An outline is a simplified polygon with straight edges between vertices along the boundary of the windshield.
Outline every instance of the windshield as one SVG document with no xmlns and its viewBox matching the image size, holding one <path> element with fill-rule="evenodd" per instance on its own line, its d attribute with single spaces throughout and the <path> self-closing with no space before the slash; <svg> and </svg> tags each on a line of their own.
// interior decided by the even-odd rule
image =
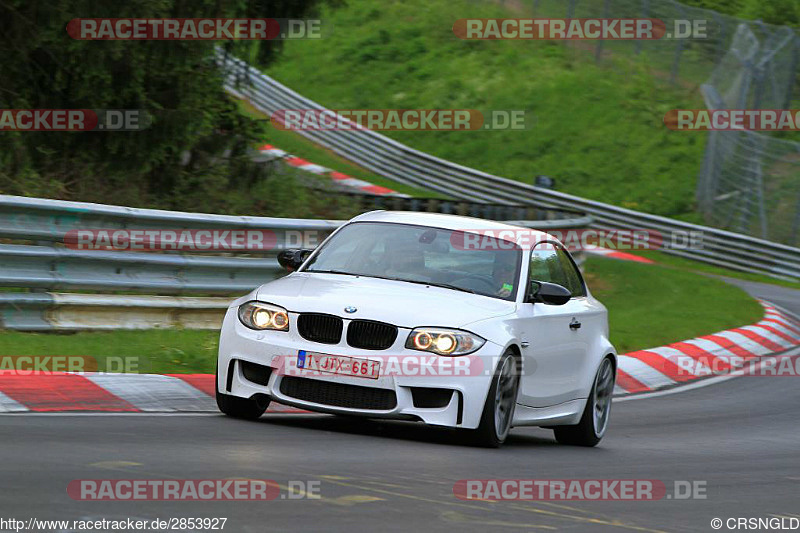
<svg viewBox="0 0 800 533">
<path fill-rule="evenodd" d="M 512 301 L 519 278 L 522 251 L 515 244 L 490 237 L 480 236 L 480 246 L 465 246 L 464 233 L 445 229 L 393 223 L 357 222 L 345 226 L 330 239 L 308 263 L 303 270 L 307 272 L 325 272 L 346 275 L 357 275 L 434 285 Z"/>
</svg>

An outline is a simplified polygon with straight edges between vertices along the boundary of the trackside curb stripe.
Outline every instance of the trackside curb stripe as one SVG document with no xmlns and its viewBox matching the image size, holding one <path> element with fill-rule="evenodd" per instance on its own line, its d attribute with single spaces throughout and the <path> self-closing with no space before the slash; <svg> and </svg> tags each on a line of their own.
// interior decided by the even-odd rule
<svg viewBox="0 0 800 533">
<path fill-rule="evenodd" d="M 652 351 L 646 350 L 642 350 L 626 354 L 629 358 L 637 360 L 646 365 L 651 369 L 656 370 L 668 377 L 671 381 L 680 382 L 691 380 L 694 377 L 686 370 L 681 368 L 671 360 Z M 638 379 L 639 375 L 629 372 L 630 374 Z"/>
<path fill-rule="evenodd" d="M 210 396 L 181 380 L 164 375 L 132 374 L 96 374 L 87 376 L 90 380 L 133 405 L 138 410 L 147 412 L 198 411 L 209 410 L 215 408 L 214 403 Z"/>
<path fill-rule="evenodd" d="M 83 376 L 69 373 L 50 373 L 44 374 L 18 375 L 20 374 L 2 375 L 0 382 L 0 391 L 13 400 L 33 411 L 110 411 L 125 412 L 137 410 L 133 405 Z"/>
<path fill-rule="evenodd" d="M 795 338 L 800 337 L 800 329 L 796 329 L 784 322 L 770 318 L 761 321 L 760 324 L 764 324 L 767 323 L 773 327 L 780 327 L 784 332 L 788 332 L 789 336 L 794 336 Z"/>
<path fill-rule="evenodd" d="M 617 388 L 621 388 L 623 392 L 635 393 L 636 392 L 642 392 L 650 390 L 647 386 L 636 379 L 624 371 L 618 368 L 617 373 L 616 382 Z"/>
<path fill-rule="evenodd" d="M 646 392 L 670 386 L 669 382 L 662 384 L 652 382 L 659 371 L 673 383 L 689 381 L 716 374 L 730 373 L 736 370 L 742 362 L 780 352 L 800 344 L 800 330 L 796 320 L 763 300 L 758 300 L 765 310 L 764 318 L 756 324 L 735 328 L 661 347 L 636 351 L 619 357 L 618 387 L 628 393 Z M 676 354 L 684 354 L 699 362 L 710 364 L 715 372 L 703 364 L 690 368 L 679 368 L 675 363 Z"/>
<path fill-rule="evenodd" d="M 737 344 L 733 341 L 719 335 L 709 335 L 702 337 L 699 339 L 707 340 L 716 344 L 728 350 L 734 354 L 745 359 L 757 357 L 757 355 Z"/>
<path fill-rule="evenodd" d="M 0 393 L 0 412 L 24 412 L 29 410 L 26 406 L 14 400 L 8 396 L 1 392 Z"/>
<path fill-rule="evenodd" d="M 730 331 L 742 334 L 765 347 L 770 351 L 780 351 L 784 349 L 784 347 L 768 339 L 764 336 L 747 329 L 743 328 L 735 328 Z"/>
<path fill-rule="evenodd" d="M 215 376 L 211 374 L 167 374 L 167 376 L 181 380 L 210 396 L 214 397 L 216 393 L 215 380 Z"/>
<path fill-rule="evenodd" d="M 721 358 L 709 352 L 703 350 L 691 344 L 683 342 L 678 342 L 670 345 L 670 346 L 682 352 L 697 361 L 705 363 L 706 361 L 711 363 L 711 368 L 727 372 L 732 368 L 729 363 Z"/>
<path fill-rule="evenodd" d="M 281 159 L 287 164 L 298 169 L 320 175 L 326 175 L 338 184 L 363 191 L 371 194 L 404 197 L 408 197 L 408 195 L 399 193 L 389 188 L 372 184 L 366 181 L 357 179 L 345 174 L 311 162 L 302 158 L 290 154 L 270 144 L 265 144 L 258 148 L 259 153 L 271 156 L 277 159 Z"/>
<path fill-rule="evenodd" d="M 618 355 L 619 367 L 624 372 L 631 376 L 651 390 L 673 385 L 677 382 L 646 363 L 638 359 L 625 355 Z"/>
</svg>

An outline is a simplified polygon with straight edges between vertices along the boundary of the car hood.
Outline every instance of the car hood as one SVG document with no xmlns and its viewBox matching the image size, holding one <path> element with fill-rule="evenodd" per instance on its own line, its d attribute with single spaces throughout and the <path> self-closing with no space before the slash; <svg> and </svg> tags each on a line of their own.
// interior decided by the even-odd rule
<svg viewBox="0 0 800 533">
<path fill-rule="evenodd" d="M 280 305 L 291 312 L 317 312 L 352 318 L 375 320 L 410 328 L 424 326 L 459 327 L 476 321 L 512 313 L 516 306 L 514 302 L 448 289 L 420 284 L 374 278 L 331 274 L 299 272 L 260 286 L 257 292 L 258 300 Z M 345 313 L 344 308 L 353 306 L 358 310 L 354 314 Z"/>
</svg>

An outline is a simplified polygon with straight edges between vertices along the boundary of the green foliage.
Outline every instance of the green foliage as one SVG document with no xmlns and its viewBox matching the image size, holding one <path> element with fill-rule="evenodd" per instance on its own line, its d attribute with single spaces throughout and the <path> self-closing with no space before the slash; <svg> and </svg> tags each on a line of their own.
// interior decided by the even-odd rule
<svg viewBox="0 0 800 533">
<path fill-rule="evenodd" d="M 591 257 L 586 262 L 586 276 L 591 292 L 608 307 L 611 341 L 620 353 L 658 346 L 756 322 L 763 317 L 763 308 L 742 290 L 719 280 L 695 273 L 662 266 Z"/>
<path fill-rule="evenodd" d="M 746 19 L 759 20 L 770 24 L 800 27 L 800 3 L 796 0 L 683 0 L 683 4 L 714 10 L 726 14 Z"/>
<path fill-rule="evenodd" d="M 629 53 L 623 58 L 611 58 L 604 66 L 595 66 L 593 54 L 558 43 L 543 41 L 463 41 L 452 34 L 453 20 L 465 17 L 500 17 L 509 12 L 495 3 L 460 0 L 430 2 L 423 0 L 385 1 L 378 5 L 368 0 L 349 0 L 346 6 L 335 10 L 323 8 L 322 15 L 336 31 L 325 39 L 287 42 L 280 59 L 267 69 L 277 80 L 331 108 L 445 108 L 489 110 L 526 109 L 529 130 L 442 132 L 431 131 L 385 132 L 391 137 L 423 151 L 482 170 L 530 183 L 538 173 L 553 176 L 559 190 L 640 210 L 673 216 L 692 217 L 696 175 L 702 163 L 705 134 L 668 130 L 661 121 L 668 109 L 704 107 L 698 90 L 669 86 L 660 80 L 669 75 L 655 69 L 647 56 L 634 63 Z"/>
<path fill-rule="evenodd" d="M 10 0 L 0 3 L 0 57 L 4 57 L 0 84 L 0 109 L 137 109 L 154 116 L 153 126 L 141 132 L 0 132 L 0 193 L 61 198 L 117 204 L 206 211 L 299 216 L 315 203 L 310 192 L 291 173 L 270 177 L 267 167 L 251 164 L 247 150 L 262 136 L 262 125 L 241 113 L 223 91 L 221 74 L 212 57 L 214 42 L 197 41 L 86 41 L 70 39 L 65 29 L 67 22 L 77 17 L 226 17 L 247 16 L 278 17 L 301 16 L 316 0 L 277 2 L 274 15 L 266 2 L 248 3 L 242 0 L 135 0 L 116 4 L 85 0 Z M 329 213 L 328 201 L 316 201 Z"/>
</svg>

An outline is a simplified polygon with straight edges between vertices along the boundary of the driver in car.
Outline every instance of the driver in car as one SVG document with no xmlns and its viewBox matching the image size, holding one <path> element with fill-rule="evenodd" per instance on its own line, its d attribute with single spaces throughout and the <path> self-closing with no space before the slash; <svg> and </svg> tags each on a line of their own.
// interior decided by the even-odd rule
<svg viewBox="0 0 800 533">
<path fill-rule="evenodd" d="M 505 298 L 510 296 L 514 288 L 514 281 L 516 269 L 516 260 L 513 254 L 498 253 L 496 256 L 492 274 L 492 278 L 495 289 L 494 295 Z"/>
</svg>

